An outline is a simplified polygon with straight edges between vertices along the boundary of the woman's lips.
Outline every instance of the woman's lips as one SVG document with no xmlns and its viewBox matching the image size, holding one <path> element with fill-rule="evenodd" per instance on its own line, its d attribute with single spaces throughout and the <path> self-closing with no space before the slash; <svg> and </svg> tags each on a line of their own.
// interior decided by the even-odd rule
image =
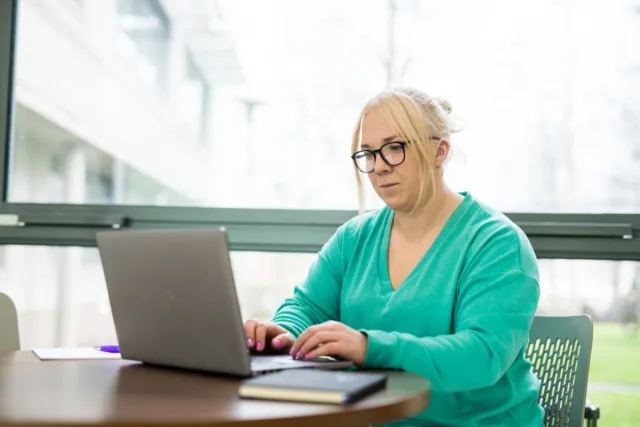
<svg viewBox="0 0 640 427">
<path fill-rule="evenodd" d="M 379 186 L 383 189 L 388 189 L 396 187 L 399 184 L 395 183 L 389 183 Z"/>
</svg>

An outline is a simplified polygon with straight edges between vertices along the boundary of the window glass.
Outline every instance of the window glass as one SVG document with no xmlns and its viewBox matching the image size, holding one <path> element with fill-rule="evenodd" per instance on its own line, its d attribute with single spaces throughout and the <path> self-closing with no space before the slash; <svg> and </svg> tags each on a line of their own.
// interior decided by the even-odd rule
<svg viewBox="0 0 640 427">
<path fill-rule="evenodd" d="M 263 208 L 354 209 L 358 206 L 349 141 L 361 107 L 370 96 L 387 87 L 410 85 L 449 99 L 467 128 L 453 137 L 453 155 L 445 171 L 452 188 L 469 191 L 500 210 L 547 212 L 637 212 L 640 208 L 640 93 L 640 16 L 636 0 L 589 1 L 545 0 L 531 2 L 454 0 L 330 0 L 319 2 L 288 0 L 229 0 L 211 1 L 103 0 L 86 3 L 82 21 L 59 19 L 65 13 L 56 0 L 21 0 L 18 26 L 13 151 L 9 199 L 18 202 L 112 203 Z M 96 174 L 106 186 L 121 189 L 111 193 L 91 194 Z M 368 208 L 381 205 L 370 195 Z"/>
<path fill-rule="evenodd" d="M 167 68 L 169 64 L 169 45 L 170 24 L 158 0 L 118 0 L 117 7 L 117 23 L 120 31 L 117 37 L 117 46 L 121 51 L 131 61 L 132 71 L 137 73 L 140 78 L 149 84 L 156 85 L 160 91 L 165 90 Z"/>
<path fill-rule="evenodd" d="M 198 66 L 195 62 L 192 55 L 188 54 L 186 57 L 186 67 L 183 79 L 181 93 L 182 98 L 180 110 L 184 123 L 191 131 L 196 133 L 201 141 L 206 141 L 209 87 Z"/>
</svg>

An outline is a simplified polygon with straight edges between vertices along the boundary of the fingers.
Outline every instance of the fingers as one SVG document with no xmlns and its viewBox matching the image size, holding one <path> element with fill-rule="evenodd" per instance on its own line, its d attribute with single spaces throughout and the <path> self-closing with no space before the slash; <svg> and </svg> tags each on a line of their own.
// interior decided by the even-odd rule
<svg viewBox="0 0 640 427">
<path fill-rule="evenodd" d="M 256 342 L 255 337 L 255 330 L 257 323 L 255 320 L 249 320 L 245 322 L 244 327 L 247 344 L 248 348 L 253 348 Z"/>
<path fill-rule="evenodd" d="M 247 343 L 248 348 L 254 348 L 258 351 L 262 351 L 265 347 L 265 341 L 267 333 L 267 326 L 264 322 L 260 322 L 253 320 L 249 320 L 245 322 L 244 326 Z"/>
<path fill-rule="evenodd" d="M 321 325 L 316 325 L 308 328 L 301 334 L 298 337 L 293 344 L 290 350 L 289 354 L 295 358 L 299 352 L 301 347 L 305 344 L 307 340 L 311 337 L 320 329 Z"/>
<path fill-rule="evenodd" d="M 261 323 L 258 323 L 255 329 L 255 343 L 256 347 L 255 347 L 257 351 L 262 351 L 265 347 L 265 342 L 267 335 L 267 326 L 265 323 L 259 322 Z"/>
<path fill-rule="evenodd" d="M 273 348 L 279 349 L 283 349 L 288 348 L 292 346 L 294 342 L 294 338 L 291 334 L 287 332 L 276 336 L 272 339 L 271 344 Z"/>
<path fill-rule="evenodd" d="M 301 348 L 312 336 L 321 331 L 340 330 L 343 325 L 337 322 L 330 321 L 317 325 L 312 326 L 306 329 L 298 338 L 294 343 L 290 351 L 290 355 L 294 357 L 299 353 Z"/>
<path fill-rule="evenodd" d="M 320 330 L 312 336 L 300 347 L 295 356 L 296 359 L 305 358 L 307 354 L 316 348 L 320 346 L 324 346 L 330 343 L 340 341 L 344 341 L 345 335 L 343 332 L 337 331 L 324 330 Z"/>
<path fill-rule="evenodd" d="M 271 348 L 282 349 L 288 348 L 293 344 L 294 339 L 286 329 L 272 322 L 262 322 L 254 320 L 249 320 L 245 322 L 244 327 L 248 348 L 261 352 L 268 348 L 269 343 Z"/>
<path fill-rule="evenodd" d="M 347 356 L 341 353 L 344 351 L 344 346 L 338 341 L 334 341 L 315 348 L 311 351 L 305 355 L 305 359 L 309 359 L 308 360 L 323 356 L 340 356 L 345 357 Z"/>
</svg>

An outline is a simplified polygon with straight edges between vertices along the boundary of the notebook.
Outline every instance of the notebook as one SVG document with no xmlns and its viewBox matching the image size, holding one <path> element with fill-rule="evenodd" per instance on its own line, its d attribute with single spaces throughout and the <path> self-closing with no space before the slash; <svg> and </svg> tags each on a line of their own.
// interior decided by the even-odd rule
<svg viewBox="0 0 640 427">
<path fill-rule="evenodd" d="M 120 359 L 121 357 L 119 353 L 110 353 L 101 351 L 93 347 L 80 347 L 76 348 L 35 348 L 31 351 L 41 360 L 72 360 L 95 359 Z"/>
<path fill-rule="evenodd" d="M 302 369 L 298 370 L 287 370 L 246 380 L 240 386 L 239 393 L 242 398 L 293 401 L 317 403 L 344 404 L 354 403 L 386 387 L 387 377 L 382 374 L 352 372 L 354 371 L 329 371 L 321 370 Z"/>
</svg>

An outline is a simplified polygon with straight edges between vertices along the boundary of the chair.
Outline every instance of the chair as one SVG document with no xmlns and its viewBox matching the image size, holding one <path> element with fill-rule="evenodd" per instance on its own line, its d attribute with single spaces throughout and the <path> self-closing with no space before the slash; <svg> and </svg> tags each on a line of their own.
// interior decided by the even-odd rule
<svg viewBox="0 0 640 427">
<path fill-rule="evenodd" d="M 12 300 L 6 294 L 0 293 L 0 353 L 3 352 L 17 351 L 20 349 L 19 334 L 18 320 L 16 308 Z"/>
<path fill-rule="evenodd" d="M 596 427 L 600 415 L 598 407 L 587 402 L 586 397 L 588 377 L 593 338 L 593 325 L 590 317 L 586 315 L 557 317 L 535 316 L 530 331 L 530 338 L 526 353 L 527 358 L 532 362 L 532 370 L 541 381 L 539 403 L 545 409 L 544 426 L 565 427 L 581 427 L 584 421 L 590 427 Z"/>
</svg>

